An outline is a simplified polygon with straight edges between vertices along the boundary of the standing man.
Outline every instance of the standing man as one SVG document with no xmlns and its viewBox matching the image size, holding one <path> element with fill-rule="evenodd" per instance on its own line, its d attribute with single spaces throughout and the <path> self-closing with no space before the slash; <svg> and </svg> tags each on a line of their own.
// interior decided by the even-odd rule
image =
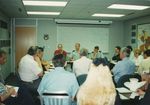
<svg viewBox="0 0 150 105">
<path fill-rule="evenodd" d="M 32 46 L 28 49 L 28 53 L 23 57 L 21 59 L 19 63 L 19 70 L 18 70 L 20 77 L 22 81 L 31 91 L 32 92 L 36 94 L 37 94 L 37 89 L 41 80 L 41 78 L 39 77 L 43 76 L 43 72 L 41 62 L 39 56 L 38 58 L 39 51 L 38 46 Z"/>
<path fill-rule="evenodd" d="M 72 96 L 73 101 L 75 98 L 76 94 L 79 87 L 78 83 L 77 82 L 76 78 L 74 74 L 67 71 L 66 72 L 64 68 L 65 62 L 65 60 L 62 54 L 60 54 L 53 57 L 52 61 L 55 67 L 55 69 L 47 74 L 43 77 L 41 82 L 38 88 L 38 91 L 40 95 L 44 92 L 50 92 L 48 91 L 52 92 L 55 91 L 53 92 L 60 91 L 66 91 L 71 98 Z M 65 104 L 66 103 L 62 104 L 65 105 Z"/>
<path fill-rule="evenodd" d="M 131 50 L 126 47 L 122 48 L 120 53 L 120 57 L 122 60 L 117 63 L 114 67 L 112 71 L 113 73 L 115 82 L 117 83 L 121 76 L 122 77 L 124 75 L 129 74 L 133 74 L 135 70 L 135 64 L 131 61 L 129 57 L 130 57 L 130 54 Z"/>
<path fill-rule="evenodd" d="M 72 51 L 71 60 L 74 61 L 80 58 L 80 43 L 76 43 L 75 46 L 75 50 Z"/>
</svg>

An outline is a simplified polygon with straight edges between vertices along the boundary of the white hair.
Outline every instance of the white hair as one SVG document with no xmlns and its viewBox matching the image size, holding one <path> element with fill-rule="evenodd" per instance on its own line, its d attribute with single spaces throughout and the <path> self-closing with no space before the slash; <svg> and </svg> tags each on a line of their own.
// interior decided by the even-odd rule
<svg viewBox="0 0 150 105">
<path fill-rule="evenodd" d="M 116 94 L 116 92 L 114 84 L 112 78 L 112 76 L 108 67 L 106 66 L 101 65 L 97 66 L 97 67 L 92 64 L 86 80 L 80 88 L 77 95 L 77 99 L 78 105 L 114 105 Z"/>
</svg>

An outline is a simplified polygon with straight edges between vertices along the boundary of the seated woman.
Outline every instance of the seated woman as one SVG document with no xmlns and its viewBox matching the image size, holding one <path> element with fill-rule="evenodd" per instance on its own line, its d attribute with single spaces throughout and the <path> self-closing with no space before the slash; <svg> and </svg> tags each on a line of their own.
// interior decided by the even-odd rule
<svg viewBox="0 0 150 105">
<path fill-rule="evenodd" d="M 40 59 L 43 70 L 46 71 L 50 68 L 50 65 L 48 61 L 44 61 L 43 58 L 44 51 L 44 47 L 38 47 L 39 51 L 37 55 L 38 55 L 39 59 Z"/>
<path fill-rule="evenodd" d="M 114 105 L 115 101 L 116 93 L 115 87 L 112 78 L 112 76 L 108 67 L 106 64 L 105 60 L 102 58 L 98 58 L 98 59 L 93 61 L 93 65 L 92 63 L 85 82 L 81 86 L 77 94 L 77 99 L 78 105 Z"/>
<path fill-rule="evenodd" d="M 144 58 L 143 57 L 141 54 L 142 53 L 139 49 L 135 49 L 134 52 L 134 58 L 132 60 L 135 64 L 137 67 L 138 67 L 141 62 L 142 62 Z"/>
</svg>

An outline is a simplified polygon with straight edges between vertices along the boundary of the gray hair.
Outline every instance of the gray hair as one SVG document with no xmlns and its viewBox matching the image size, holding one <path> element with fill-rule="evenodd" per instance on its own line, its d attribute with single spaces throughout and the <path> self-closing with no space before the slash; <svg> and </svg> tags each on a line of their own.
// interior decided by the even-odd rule
<svg viewBox="0 0 150 105">
<path fill-rule="evenodd" d="M 129 57 L 131 52 L 132 51 L 128 48 L 126 47 L 122 47 L 124 48 L 121 48 L 121 52 L 127 57 Z"/>
<path fill-rule="evenodd" d="M 88 50 L 86 48 L 82 48 L 80 51 L 80 55 L 83 56 L 88 56 Z"/>
</svg>

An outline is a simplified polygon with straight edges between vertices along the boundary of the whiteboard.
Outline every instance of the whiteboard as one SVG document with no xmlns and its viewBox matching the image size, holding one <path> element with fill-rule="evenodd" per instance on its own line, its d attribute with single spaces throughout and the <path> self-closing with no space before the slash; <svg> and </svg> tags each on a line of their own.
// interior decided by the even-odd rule
<svg viewBox="0 0 150 105">
<path fill-rule="evenodd" d="M 62 43 L 64 47 L 64 51 L 65 50 L 68 52 L 72 52 L 73 49 L 74 51 L 74 46 L 76 42 L 80 43 L 82 49 L 83 48 L 87 48 L 89 52 L 93 51 L 93 49 L 95 46 L 99 46 L 100 50 L 105 53 L 107 53 L 109 49 L 109 28 L 107 27 L 108 28 L 102 27 L 88 26 L 80 25 L 82 26 L 70 25 L 58 25 L 57 28 L 57 43 Z"/>
</svg>

